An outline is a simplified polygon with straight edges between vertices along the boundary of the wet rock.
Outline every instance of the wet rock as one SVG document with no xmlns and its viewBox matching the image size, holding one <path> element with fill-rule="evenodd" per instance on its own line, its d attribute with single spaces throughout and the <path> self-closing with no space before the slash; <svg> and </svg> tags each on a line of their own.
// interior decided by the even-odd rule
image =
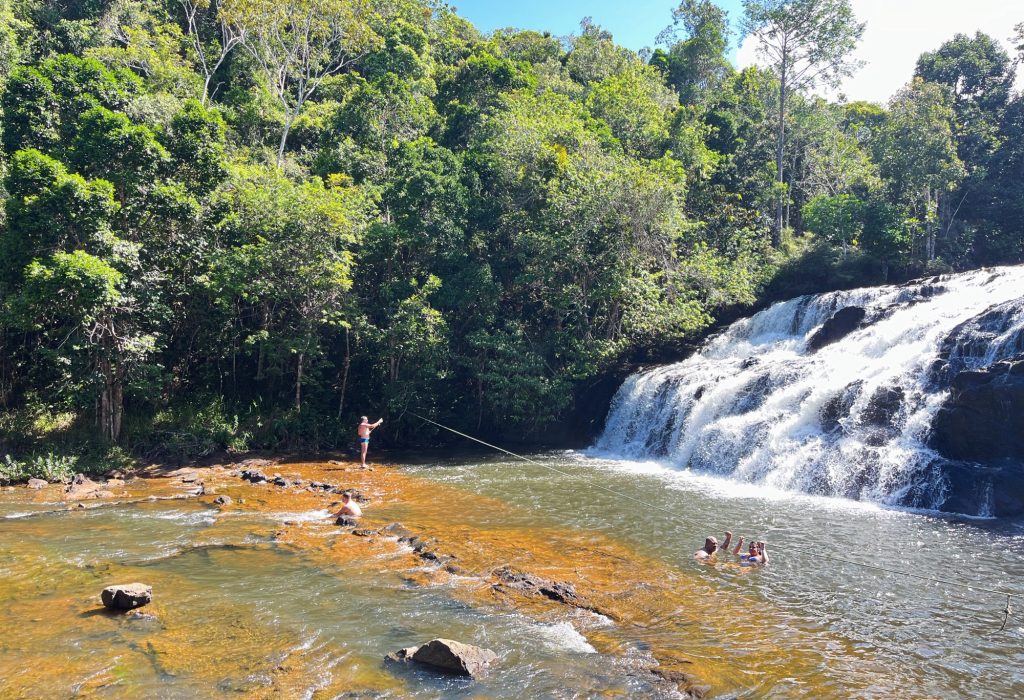
<svg viewBox="0 0 1024 700">
<path fill-rule="evenodd" d="M 445 673 L 472 678 L 479 678 L 486 674 L 491 664 L 497 660 L 497 654 L 490 650 L 448 639 L 435 639 L 421 646 L 402 649 L 385 657 L 388 661 L 402 663 L 412 662 L 419 665 L 426 666 Z"/>
<path fill-rule="evenodd" d="M 285 487 L 289 486 L 289 481 L 282 476 L 278 475 L 273 478 L 271 482 L 275 485 L 281 487 Z"/>
<path fill-rule="evenodd" d="M 466 575 L 466 570 L 456 564 L 448 563 L 444 568 L 446 572 L 447 572 L 453 575 Z"/>
<path fill-rule="evenodd" d="M 126 484 L 123 479 L 115 478 L 108 478 L 105 484 L 108 488 L 113 488 L 122 487 Z"/>
<path fill-rule="evenodd" d="M 840 340 L 861 327 L 867 313 L 863 307 L 851 306 L 839 310 L 828 320 L 822 326 L 808 341 L 808 349 L 813 352 L 821 349 Z"/>
<path fill-rule="evenodd" d="M 353 535 L 361 537 L 371 537 L 377 534 L 377 532 L 373 530 L 364 528 L 357 528 L 352 531 Z"/>
<path fill-rule="evenodd" d="M 36 478 L 32 478 L 28 480 L 27 485 L 28 488 L 37 490 L 44 488 L 48 485 L 48 482 L 44 480 Z"/>
<path fill-rule="evenodd" d="M 105 474 L 105 478 L 109 481 L 110 480 L 123 480 L 127 478 L 126 474 L 122 470 L 114 469 Z"/>
<path fill-rule="evenodd" d="M 257 469 L 245 469 L 240 472 L 240 478 L 251 483 L 265 483 L 268 479 L 264 473 Z"/>
<path fill-rule="evenodd" d="M 492 572 L 499 581 L 493 585 L 496 590 L 510 589 L 530 595 L 541 595 L 555 601 L 568 605 L 585 609 L 593 609 L 577 592 L 573 585 L 565 582 L 556 582 L 528 573 L 514 570 L 506 566 Z"/>
<path fill-rule="evenodd" d="M 997 363 L 983 370 L 959 372 L 953 381 L 950 394 L 937 414 L 932 425 L 932 444 L 944 456 L 954 460 L 965 460 L 992 464 L 999 461 L 1024 462 L 1024 354 L 1011 360 Z"/>
<path fill-rule="evenodd" d="M 228 496 L 224 495 L 220 495 L 212 501 L 217 505 L 224 506 L 231 505 L 234 501 Z"/>
<path fill-rule="evenodd" d="M 905 393 L 903 389 L 898 387 L 880 387 L 870 398 L 867 406 L 861 415 L 861 421 L 866 424 L 882 427 L 894 427 L 905 398 Z"/>
<path fill-rule="evenodd" d="M 335 524 L 342 527 L 354 527 L 358 525 L 358 520 L 351 516 L 346 515 L 342 515 L 337 517 Z"/>
<path fill-rule="evenodd" d="M 81 474 L 76 474 L 71 483 L 66 486 L 64 496 L 66 500 L 73 501 L 113 497 L 113 493 L 105 488 L 105 484 L 101 484 L 93 481 Z"/>
<path fill-rule="evenodd" d="M 109 586 L 101 592 L 101 601 L 105 607 L 115 610 L 128 611 L 149 604 L 152 600 L 152 587 L 141 583 L 134 583 L 130 584 Z"/>
<path fill-rule="evenodd" d="M 400 538 L 407 538 L 412 536 L 412 532 L 401 523 L 399 522 L 394 522 L 380 529 L 380 534 L 387 536 L 392 536 Z"/>
</svg>

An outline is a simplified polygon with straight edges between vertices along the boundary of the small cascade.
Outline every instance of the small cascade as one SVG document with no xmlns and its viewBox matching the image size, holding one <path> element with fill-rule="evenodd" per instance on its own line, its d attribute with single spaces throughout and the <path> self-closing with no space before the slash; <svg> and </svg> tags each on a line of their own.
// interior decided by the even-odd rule
<svg viewBox="0 0 1024 700">
<path fill-rule="evenodd" d="M 594 447 L 594 453 L 630 459 L 655 459 L 674 466 L 788 490 L 923 508 L 939 508 L 947 499 L 949 485 L 942 457 L 928 445 L 933 420 L 946 398 L 953 380 L 960 372 L 979 369 L 1024 352 L 1024 267 L 1005 267 L 934 278 L 924 282 L 807 296 L 780 303 L 728 327 L 687 360 L 629 376 L 614 398 L 603 433 Z"/>
</svg>

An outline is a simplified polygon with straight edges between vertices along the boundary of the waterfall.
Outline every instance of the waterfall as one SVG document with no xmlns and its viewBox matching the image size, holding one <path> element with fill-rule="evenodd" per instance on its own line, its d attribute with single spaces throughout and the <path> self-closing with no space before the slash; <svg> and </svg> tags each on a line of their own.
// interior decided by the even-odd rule
<svg viewBox="0 0 1024 700">
<path fill-rule="evenodd" d="M 1024 267 L 1005 267 L 934 278 L 923 282 L 806 296 L 783 302 L 731 325 L 682 362 L 633 374 L 617 392 L 593 453 L 627 459 L 655 459 L 671 466 L 789 490 L 925 508 L 939 508 L 948 488 L 940 455 L 927 446 L 932 420 L 948 395 L 951 381 L 960 371 L 977 369 L 1024 352 Z"/>
</svg>

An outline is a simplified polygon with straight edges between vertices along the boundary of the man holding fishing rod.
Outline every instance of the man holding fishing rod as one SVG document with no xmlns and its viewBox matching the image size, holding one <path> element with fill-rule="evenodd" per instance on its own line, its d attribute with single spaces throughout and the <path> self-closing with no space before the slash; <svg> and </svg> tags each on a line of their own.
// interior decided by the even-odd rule
<svg viewBox="0 0 1024 700">
<path fill-rule="evenodd" d="M 361 458 L 361 468 L 367 468 L 366 461 L 371 432 L 384 423 L 382 418 L 373 424 L 369 423 L 367 416 L 361 416 L 361 422 L 357 429 L 360 446 Z"/>
</svg>

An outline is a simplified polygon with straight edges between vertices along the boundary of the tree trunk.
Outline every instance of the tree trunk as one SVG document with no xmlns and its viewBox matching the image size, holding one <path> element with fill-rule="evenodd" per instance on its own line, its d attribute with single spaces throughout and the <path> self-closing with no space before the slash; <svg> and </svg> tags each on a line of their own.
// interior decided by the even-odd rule
<svg viewBox="0 0 1024 700">
<path fill-rule="evenodd" d="M 123 416 L 123 383 L 120 379 L 117 372 L 108 360 L 103 359 L 98 362 L 104 379 L 104 383 L 99 402 L 99 414 L 98 419 L 100 432 L 103 439 L 116 442 L 120 435 Z"/>
<path fill-rule="evenodd" d="M 777 130 L 776 157 L 776 181 L 778 189 L 776 197 L 776 219 L 772 237 L 772 244 L 775 249 L 781 246 L 784 221 L 784 197 L 783 193 L 784 179 L 784 151 L 785 129 L 786 85 L 786 59 L 784 54 L 781 71 L 779 91 L 779 110 Z"/>
<path fill-rule="evenodd" d="M 345 328 L 345 357 L 343 363 L 343 369 L 340 387 L 340 391 L 338 409 L 338 419 L 340 420 L 342 417 L 347 387 L 347 381 L 351 362 L 350 345 L 350 333 L 349 328 Z"/>
<path fill-rule="evenodd" d="M 297 412 L 301 412 L 301 388 L 303 376 L 304 362 L 304 352 L 299 352 L 298 357 L 295 390 L 295 407 Z"/>
</svg>

